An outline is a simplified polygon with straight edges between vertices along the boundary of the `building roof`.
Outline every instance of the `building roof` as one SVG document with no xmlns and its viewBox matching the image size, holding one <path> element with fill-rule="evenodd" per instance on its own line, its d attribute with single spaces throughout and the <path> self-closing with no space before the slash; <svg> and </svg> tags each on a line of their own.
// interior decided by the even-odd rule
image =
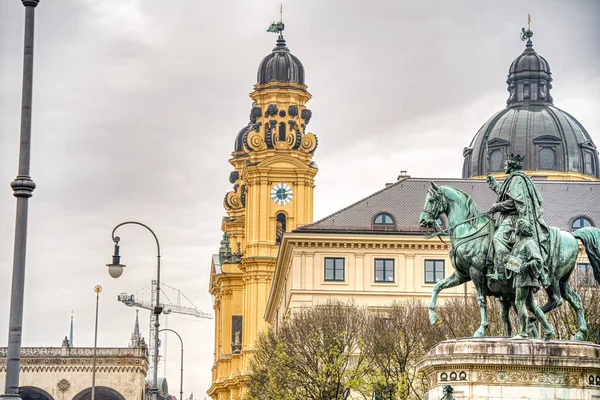
<svg viewBox="0 0 600 400">
<path fill-rule="evenodd" d="M 289 49 L 286 46 L 286 42 L 281 33 L 278 38 L 276 46 L 270 54 L 263 59 L 259 66 L 257 76 L 257 84 L 264 84 L 274 81 L 281 82 L 290 82 L 304 85 L 304 67 L 298 58 L 290 53 Z"/>
<path fill-rule="evenodd" d="M 496 200 L 496 196 L 484 180 L 464 179 L 405 178 L 339 211 L 313 223 L 297 228 L 295 232 L 331 233 L 336 232 L 392 234 L 423 234 L 427 231 L 419 226 L 419 217 L 425 203 L 425 198 L 432 180 L 439 185 L 456 187 L 471 195 L 481 212 L 487 211 Z M 543 198 L 544 219 L 548 225 L 570 230 L 573 219 L 583 216 L 589 219 L 597 227 L 600 223 L 600 181 L 546 181 L 536 180 L 535 182 Z M 372 223 L 379 213 L 387 213 L 393 217 L 395 224 L 388 226 L 377 226 Z"/>
<path fill-rule="evenodd" d="M 597 149 L 585 128 L 571 115 L 553 105 L 553 99 L 550 93 L 553 79 L 548 62 L 534 50 L 531 38 L 534 34 L 529 30 L 524 32 L 524 38 L 528 38 L 525 50 L 510 64 L 507 82 L 509 94 L 506 108 L 493 115 L 479 130 L 469 145 L 464 150 L 463 178 L 485 175 L 488 171 L 497 172 L 503 169 L 505 154 L 512 153 L 524 156 L 524 171 L 553 171 L 582 174 L 596 178 L 600 178 L 600 167 Z"/>
</svg>

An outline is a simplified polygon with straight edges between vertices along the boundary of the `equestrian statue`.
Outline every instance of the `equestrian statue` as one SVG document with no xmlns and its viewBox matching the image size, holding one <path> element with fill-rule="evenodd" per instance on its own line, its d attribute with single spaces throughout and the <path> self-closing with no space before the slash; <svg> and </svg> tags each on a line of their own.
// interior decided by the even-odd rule
<svg viewBox="0 0 600 400">
<path fill-rule="evenodd" d="M 578 331 L 572 339 L 583 341 L 587 328 L 580 297 L 571 286 L 569 280 L 575 268 L 579 250 L 578 239 L 583 243 L 596 279 L 600 284 L 600 229 L 592 227 L 582 228 L 572 233 L 547 226 L 543 219 L 542 197 L 529 176 L 522 172 L 523 156 L 510 154 L 505 161 L 505 171 L 507 178 L 500 184 L 488 173 L 487 180 L 490 187 L 498 196 L 488 213 L 480 213 L 470 196 L 461 190 L 451 186 L 438 186 L 432 181 L 419 222 L 422 227 L 435 228 L 440 214 L 446 214 L 448 221 L 448 229 L 440 229 L 435 235 L 446 234 L 452 243 L 449 255 L 455 272 L 435 284 L 429 307 L 429 318 L 433 325 L 437 320 L 435 308 L 440 291 L 472 281 L 476 290 L 481 318 L 480 326 L 473 336 L 484 336 L 488 325 L 486 301 L 489 295 L 500 299 L 502 320 L 505 336 L 512 336 L 512 330 L 509 317 L 510 308 L 515 307 L 519 317 L 519 332 L 513 339 L 526 339 L 534 328 L 532 322 L 540 321 L 544 339 L 549 340 L 556 335 L 546 318 L 545 314 L 561 305 L 565 299 L 577 314 Z M 545 305 L 539 306 L 534 295 L 539 289 L 545 289 L 548 299 Z"/>
</svg>

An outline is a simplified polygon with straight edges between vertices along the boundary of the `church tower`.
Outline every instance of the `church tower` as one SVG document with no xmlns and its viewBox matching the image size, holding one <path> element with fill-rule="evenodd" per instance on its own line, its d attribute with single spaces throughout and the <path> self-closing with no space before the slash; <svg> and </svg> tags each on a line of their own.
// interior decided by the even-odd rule
<svg viewBox="0 0 600 400">
<path fill-rule="evenodd" d="M 244 384 L 250 358 L 259 333 L 267 327 L 264 317 L 265 310 L 282 235 L 302 225 L 312 222 L 314 181 L 318 169 L 312 159 L 317 146 L 317 137 L 306 130 L 313 114 L 305 105 L 311 97 L 305 84 L 304 68 L 299 59 L 290 53 L 283 35 L 284 23 L 273 23 L 269 31 L 278 33 L 275 49 L 260 62 L 254 91 L 249 95 L 253 100 L 248 123 L 237 133 L 230 163 L 233 168 L 229 179 L 234 188 L 224 196 L 224 205 L 227 215 L 223 219 L 221 228 L 223 232 L 219 253 L 213 256 L 211 268 L 210 291 L 214 298 L 215 320 L 215 360 L 212 377 L 212 385 L 208 393 L 214 399 L 241 399 L 244 393 Z"/>
</svg>

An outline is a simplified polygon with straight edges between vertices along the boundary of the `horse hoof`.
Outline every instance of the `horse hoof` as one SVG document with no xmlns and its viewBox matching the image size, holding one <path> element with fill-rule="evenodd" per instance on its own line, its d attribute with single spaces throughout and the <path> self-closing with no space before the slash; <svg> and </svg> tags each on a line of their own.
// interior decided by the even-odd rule
<svg viewBox="0 0 600 400">
<path fill-rule="evenodd" d="M 571 340 L 579 341 L 583 341 L 584 340 L 584 336 L 582 332 L 578 332 L 573 336 Z"/>
<path fill-rule="evenodd" d="M 555 336 L 555 332 L 552 330 L 549 331 L 544 333 L 544 340 L 547 341 L 548 341 L 554 338 Z M 576 334 L 575 336 L 577 336 Z M 576 340 L 575 338 L 574 340 Z"/>
<path fill-rule="evenodd" d="M 429 316 L 430 324 L 434 326 L 438 319 L 437 315 L 434 310 L 429 310 Z"/>
<path fill-rule="evenodd" d="M 480 327 L 475 333 L 473 336 L 476 337 L 483 337 L 485 334 L 485 329 L 484 327 Z"/>
</svg>

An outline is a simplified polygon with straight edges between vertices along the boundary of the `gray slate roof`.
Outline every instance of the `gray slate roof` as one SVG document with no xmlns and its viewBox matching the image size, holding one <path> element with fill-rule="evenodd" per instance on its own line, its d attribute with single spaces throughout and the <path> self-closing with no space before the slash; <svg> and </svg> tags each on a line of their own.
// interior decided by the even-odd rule
<svg viewBox="0 0 600 400">
<path fill-rule="evenodd" d="M 454 186 L 470 194 L 481 212 L 487 211 L 497 198 L 484 180 L 464 179 L 406 178 L 383 189 L 323 219 L 299 228 L 295 232 L 335 233 L 333 232 L 395 234 L 422 234 L 426 231 L 419 227 L 418 221 L 425 201 L 425 197 L 432 180 L 439 185 Z M 544 219 L 549 226 L 556 226 L 570 231 L 572 219 L 583 215 L 591 220 L 596 227 L 600 226 L 600 182 L 570 181 L 549 181 L 535 180 L 543 199 Z M 373 217 L 382 212 L 390 213 L 394 218 L 397 225 L 391 227 L 373 226 Z"/>
</svg>

